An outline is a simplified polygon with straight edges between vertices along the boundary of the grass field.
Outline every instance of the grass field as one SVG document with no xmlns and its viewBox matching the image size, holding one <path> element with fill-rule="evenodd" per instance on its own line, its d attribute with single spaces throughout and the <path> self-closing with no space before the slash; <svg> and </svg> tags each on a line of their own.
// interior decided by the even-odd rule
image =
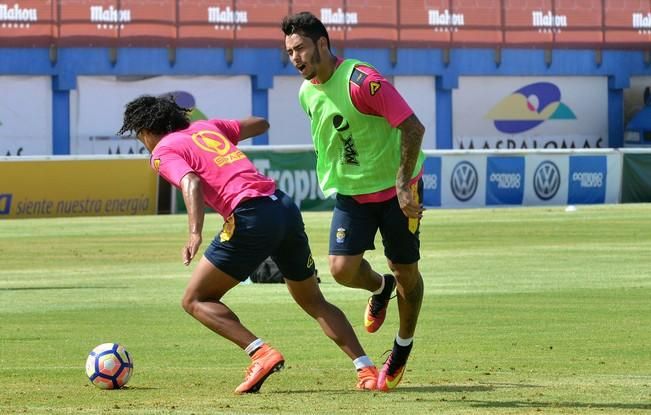
<svg viewBox="0 0 651 415">
<path fill-rule="evenodd" d="M 180 251 L 186 237 L 186 216 L 55 219 L 0 221 L 0 414 L 29 413 L 114 414 L 277 414 L 651 414 L 651 205 L 584 206 L 569 214 L 560 207 L 489 210 L 427 210 L 422 227 L 422 268 L 426 292 L 412 357 L 401 388 L 391 394 L 356 392 L 352 364 L 293 303 L 283 285 L 240 285 L 224 299 L 253 331 L 280 349 L 287 359 L 285 370 L 270 377 L 258 395 L 236 396 L 232 391 L 242 379 L 248 360 L 241 350 L 213 334 L 181 310 L 180 301 L 190 270 L 181 264 Z M 393 301 L 384 328 L 372 335 L 362 331 L 362 313 L 368 293 L 338 286 L 326 272 L 328 212 L 304 214 L 326 297 L 345 311 L 372 359 L 379 365 L 397 330 L 397 307 Z M 121 342 L 134 357 L 135 373 L 126 389 L 106 392 L 91 386 L 84 374 L 86 353 L 102 342 Z M 222 222 L 212 214 L 206 220 L 205 246 Z M 383 273 L 386 268 L 380 248 L 366 256 Z"/>
</svg>

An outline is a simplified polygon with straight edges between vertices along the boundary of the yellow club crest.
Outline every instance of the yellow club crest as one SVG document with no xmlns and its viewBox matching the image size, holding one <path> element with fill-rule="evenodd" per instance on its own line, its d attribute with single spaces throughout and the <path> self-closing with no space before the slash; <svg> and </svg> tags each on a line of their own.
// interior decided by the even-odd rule
<svg viewBox="0 0 651 415">
<path fill-rule="evenodd" d="M 370 92 L 371 96 L 373 96 L 380 90 L 381 86 L 380 82 L 372 81 L 369 84 Z"/>
</svg>

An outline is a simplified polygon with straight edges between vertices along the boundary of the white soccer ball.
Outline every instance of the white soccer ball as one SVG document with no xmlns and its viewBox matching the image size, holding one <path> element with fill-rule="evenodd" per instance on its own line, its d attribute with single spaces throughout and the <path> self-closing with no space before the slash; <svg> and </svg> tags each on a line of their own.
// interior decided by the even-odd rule
<svg viewBox="0 0 651 415">
<path fill-rule="evenodd" d="M 90 352 L 86 361 L 86 373 L 90 381 L 96 386 L 101 389 L 118 389 L 127 384 L 133 372 L 133 363 L 131 357 L 127 351 L 122 345 L 115 343 L 105 343 L 97 346 Z"/>
</svg>

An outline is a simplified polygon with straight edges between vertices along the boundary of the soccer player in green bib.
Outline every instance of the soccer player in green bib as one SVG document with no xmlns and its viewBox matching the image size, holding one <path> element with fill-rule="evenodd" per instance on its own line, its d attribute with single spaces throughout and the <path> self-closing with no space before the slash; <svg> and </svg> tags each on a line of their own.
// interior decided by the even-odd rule
<svg viewBox="0 0 651 415">
<path fill-rule="evenodd" d="M 312 136 L 317 156 L 317 175 L 321 189 L 326 196 L 337 194 L 330 231 L 329 258 L 330 272 L 339 283 L 348 287 L 364 289 L 372 293 L 365 311 L 364 322 L 367 331 L 373 333 L 383 324 L 392 293 L 396 288 L 400 324 L 392 349 L 379 374 L 377 388 L 384 391 L 394 389 L 401 381 L 411 349 L 423 296 L 423 280 L 418 267 L 420 257 L 419 226 L 422 215 L 422 169 L 424 155 L 421 149 L 424 127 L 409 106 L 393 86 L 369 64 L 352 59 L 342 59 L 332 54 L 327 30 L 319 19 L 309 12 L 302 12 L 284 18 L 281 26 L 289 59 L 304 78 L 299 94 L 300 104 L 310 119 Z M 391 274 L 380 275 L 364 258 L 365 251 L 373 248 L 378 228 L 381 233 L 385 254 Z"/>
</svg>

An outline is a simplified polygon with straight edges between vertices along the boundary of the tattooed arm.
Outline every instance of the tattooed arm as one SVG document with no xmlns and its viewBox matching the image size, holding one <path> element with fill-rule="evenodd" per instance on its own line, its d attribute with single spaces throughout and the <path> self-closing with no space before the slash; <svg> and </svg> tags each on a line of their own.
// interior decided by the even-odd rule
<svg viewBox="0 0 651 415">
<path fill-rule="evenodd" d="M 425 128 L 415 115 L 413 114 L 398 126 L 401 131 L 401 147 L 400 164 L 396 179 L 396 186 L 398 201 L 403 212 L 407 217 L 414 218 L 418 218 L 422 217 L 423 208 L 414 198 L 409 187 L 409 183 L 412 177 L 414 171 L 421 147 Z"/>
</svg>

